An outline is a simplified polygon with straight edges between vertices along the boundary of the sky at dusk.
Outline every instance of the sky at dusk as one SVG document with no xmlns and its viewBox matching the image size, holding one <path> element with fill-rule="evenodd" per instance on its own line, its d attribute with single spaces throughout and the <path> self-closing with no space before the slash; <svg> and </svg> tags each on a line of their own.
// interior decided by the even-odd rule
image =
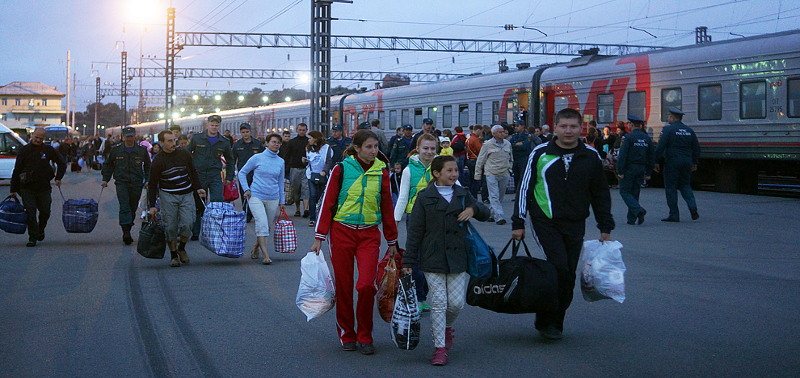
<svg viewBox="0 0 800 378">
<path fill-rule="evenodd" d="M 796 29 L 800 23 L 800 2 L 780 0 L 708 0 L 703 2 L 610 0 L 561 1 L 499 0 L 493 1 L 354 0 L 352 4 L 333 3 L 332 35 L 424 37 L 517 40 L 556 42 L 613 43 L 665 46 L 680 46 L 694 43 L 694 27 L 707 26 L 714 41 Z M 71 50 L 71 72 L 77 74 L 77 111 L 83 111 L 95 98 L 95 76 L 99 74 L 102 82 L 120 84 L 120 50 L 128 50 L 128 67 L 138 67 L 141 47 L 143 67 L 161 67 L 165 56 L 166 34 L 166 7 L 176 8 L 176 31 L 193 31 L 310 34 L 311 0 L 188 0 L 92 1 L 82 0 L 14 1 L 0 0 L 0 49 L 2 56 L 0 86 L 17 80 L 42 82 L 66 93 L 67 51 Z M 510 67 L 524 61 L 533 65 L 570 60 L 566 57 L 466 53 L 332 50 L 333 70 L 458 73 L 496 72 L 498 60 L 507 59 Z M 207 47 L 187 47 L 179 53 L 176 68 L 248 68 L 309 70 L 309 52 L 304 49 Z M 224 89 L 248 91 L 256 86 L 266 91 L 284 88 L 310 89 L 309 84 L 291 80 L 176 79 L 176 89 Z M 164 89 L 164 78 L 145 78 L 142 83 L 143 89 Z M 334 82 L 332 86 L 373 87 L 373 82 Z M 128 86 L 134 90 L 140 86 L 136 77 Z M 119 102 L 119 97 L 105 97 L 102 102 Z M 135 107 L 137 99 L 129 96 L 128 107 Z M 515 30 L 504 30 L 505 23 L 517 26 Z"/>
</svg>

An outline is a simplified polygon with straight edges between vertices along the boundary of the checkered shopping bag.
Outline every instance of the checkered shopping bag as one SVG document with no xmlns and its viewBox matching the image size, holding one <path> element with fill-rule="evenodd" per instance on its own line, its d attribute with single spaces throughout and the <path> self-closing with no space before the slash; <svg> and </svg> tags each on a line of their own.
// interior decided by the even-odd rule
<svg viewBox="0 0 800 378">
<path fill-rule="evenodd" d="M 63 200 L 62 211 L 62 221 L 67 233 L 89 233 L 93 231 L 97 223 L 99 215 L 98 202 L 93 199 L 65 199 L 59 186 L 59 191 Z M 101 192 L 98 200 L 100 199 L 104 188 L 101 188 Z"/>
<path fill-rule="evenodd" d="M 238 258 L 242 257 L 244 253 L 244 247 L 246 232 L 246 217 L 245 212 L 239 212 L 235 211 L 233 204 L 221 202 L 212 202 L 207 205 L 203 216 L 201 225 L 200 244 L 217 255 L 225 257 Z"/>
<path fill-rule="evenodd" d="M 293 253 L 297 247 L 297 239 L 296 230 L 293 223 L 289 218 L 284 209 L 281 213 L 276 223 L 274 235 L 276 250 L 279 253 Z"/>
</svg>

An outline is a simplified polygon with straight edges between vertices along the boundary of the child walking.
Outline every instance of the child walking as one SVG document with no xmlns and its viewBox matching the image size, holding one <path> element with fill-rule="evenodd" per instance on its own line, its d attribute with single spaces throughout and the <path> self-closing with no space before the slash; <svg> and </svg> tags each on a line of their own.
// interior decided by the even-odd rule
<svg viewBox="0 0 800 378">
<path fill-rule="evenodd" d="M 447 352 L 452 346 L 454 335 L 453 324 L 466 301 L 466 288 L 469 278 L 466 272 L 468 264 L 466 233 L 466 221 L 473 217 L 480 221 L 486 221 L 490 216 L 489 210 L 472 196 L 467 190 L 456 184 L 459 174 L 456 159 L 452 156 L 437 156 L 431 163 L 431 173 L 433 177 L 428 186 L 419 192 L 409 218 L 407 248 L 402 260 L 404 274 L 411 274 L 413 266 L 419 261 L 419 269 L 423 272 L 429 287 L 428 302 L 431 307 L 431 316 L 433 340 L 436 348 L 432 358 L 432 364 L 440 366 L 447 363 Z"/>
</svg>

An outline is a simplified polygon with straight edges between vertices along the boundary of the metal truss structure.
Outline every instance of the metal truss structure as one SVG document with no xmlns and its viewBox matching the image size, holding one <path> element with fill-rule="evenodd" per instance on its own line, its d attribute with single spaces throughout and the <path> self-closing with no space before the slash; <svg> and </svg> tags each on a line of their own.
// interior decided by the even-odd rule
<svg viewBox="0 0 800 378">
<path fill-rule="evenodd" d="M 441 52 L 523 54 L 564 56 L 580 56 L 582 51 L 598 47 L 600 55 L 619 55 L 653 51 L 664 48 L 660 46 L 615 44 L 522 41 L 436 38 L 369 36 L 368 36 L 330 36 L 330 49 L 369 50 L 396 50 Z M 177 32 L 176 43 L 182 47 L 194 46 L 213 47 L 246 47 L 311 48 L 311 36 L 298 34 L 252 33 Z"/>
<path fill-rule="evenodd" d="M 298 70 L 258 69 L 225 69 L 203 68 L 174 68 L 174 77 L 179 78 L 237 79 L 299 79 L 303 74 L 308 75 L 308 71 Z M 391 72 L 349 71 L 330 71 L 330 80 L 353 81 L 380 81 L 387 75 L 402 75 L 408 77 L 411 82 L 431 82 L 468 76 L 468 74 L 417 73 Z M 164 68 L 128 68 L 128 78 L 136 77 L 157 78 L 164 77 Z"/>
</svg>

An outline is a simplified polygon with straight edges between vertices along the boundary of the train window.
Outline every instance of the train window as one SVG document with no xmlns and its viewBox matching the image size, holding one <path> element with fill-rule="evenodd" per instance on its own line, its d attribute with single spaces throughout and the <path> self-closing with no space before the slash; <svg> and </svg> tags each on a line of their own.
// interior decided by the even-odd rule
<svg viewBox="0 0 800 378">
<path fill-rule="evenodd" d="M 388 122 L 384 121 L 385 113 L 384 111 L 380 111 L 376 114 L 378 114 L 378 120 L 381 121 L 382 129 L 386 129 L 388 126 Z"/>
<path fill-rule="evenodd" d="M 403 125 L 411 123 L 410 122 L 410 120 L 409 109 L 402 109 L 401 113 L 402 119 L 402 123 Z"/>
<path fill-rule="evenodd" d="M 788 116 L 794 118 L 800 117 L 800 79 L 791 79 L 787 81 L 787 98 L 788 102 L 787 106 L 788 110 Z"/>
<path fill-rule="evenodd" d="M 468 126 L 469 122 L 469 108 L 468 104 L 459 104 L 458 125 L 464 127 Z"/>
<path fill-rule="evenodd" d="M 500 109 L 499 101 L 493 101 L 492 104 L 492 118 L 491 123 L 494 124 L 499 124 L 499 107 Z"/>
<path fill-rule="evenodd" d="M 449 106 L 443 106 L 443 128 L 451 128 L 452 126 L 452 106 L 447 105 Z"/>
<path fill-rule="evenodd" d="M 666 88 L 661 90 L 661 121 L 666 123 L 669 112 L 669 108 L 674 107 L 678 109 L 682 109 L 682 92 L 681 88 Z"/>
<path fill-rule="evenodd" d="M 744 82 L 740 84 L 740 118 L 745 119 L 762 119 L 766 117 L 766 81 L 759 81 L 757 82 Z"/>
<path fill-rule="evenodd" d="M 396 129 L 397 125 L 397 119 L 396 115 L 397 111 L 396 110 L 392 110 L 390 111 L 389 120 L 389 125 L 391 129 Z"/>
<path fill-rule="evenodd" d="M 375 119 L 374 115 L 376 114 L 373 112 L 369 112 L 368 115 L 368 121 L 370 122 L 374 119 Z"/>
<path fill-rule="evenodd" d="M 698 92 L 698 120 L 721 120 L 722 116 L 722 106 L 721 85 L 717 84 L 713 85 L 708 85 L 700 86 Z"/>
<path fill-rule="evenodd" d="M 428 118 L 432 119 L 434 122 L 434 128 L 436 124 L 436 123 L 438 107 L 429 107 L 428 110 Z M 414 125 L 421 128 L 421 121 L 417 124 Z"/>
<path fill-rule="evenodd" d="M 609 124 L 615 122 L 614 113 L 614 93 L 609 93 L 605 94 L 597 94 L 597 124 Z"/>
<path fill-rule="evenodd" d="M 476 103 L 476 111 L 475 124 L 483 124 L 482 117 L 483 119 L 482 105 L 484 105 L 480 102 Z"/>
<path fill-rule="evenodd" d="M 414 111 L 414 125 L 421 125 L 422 123 L 423 112 L 422 108 L 415 108 Z"/>
<path fill-rule="evenodd" d="M 628 92 L 628 114 L 636 116 L 642 119 L 646 119 L 646 91 L 637 91 L 635 92 Z"/>
</svg>

